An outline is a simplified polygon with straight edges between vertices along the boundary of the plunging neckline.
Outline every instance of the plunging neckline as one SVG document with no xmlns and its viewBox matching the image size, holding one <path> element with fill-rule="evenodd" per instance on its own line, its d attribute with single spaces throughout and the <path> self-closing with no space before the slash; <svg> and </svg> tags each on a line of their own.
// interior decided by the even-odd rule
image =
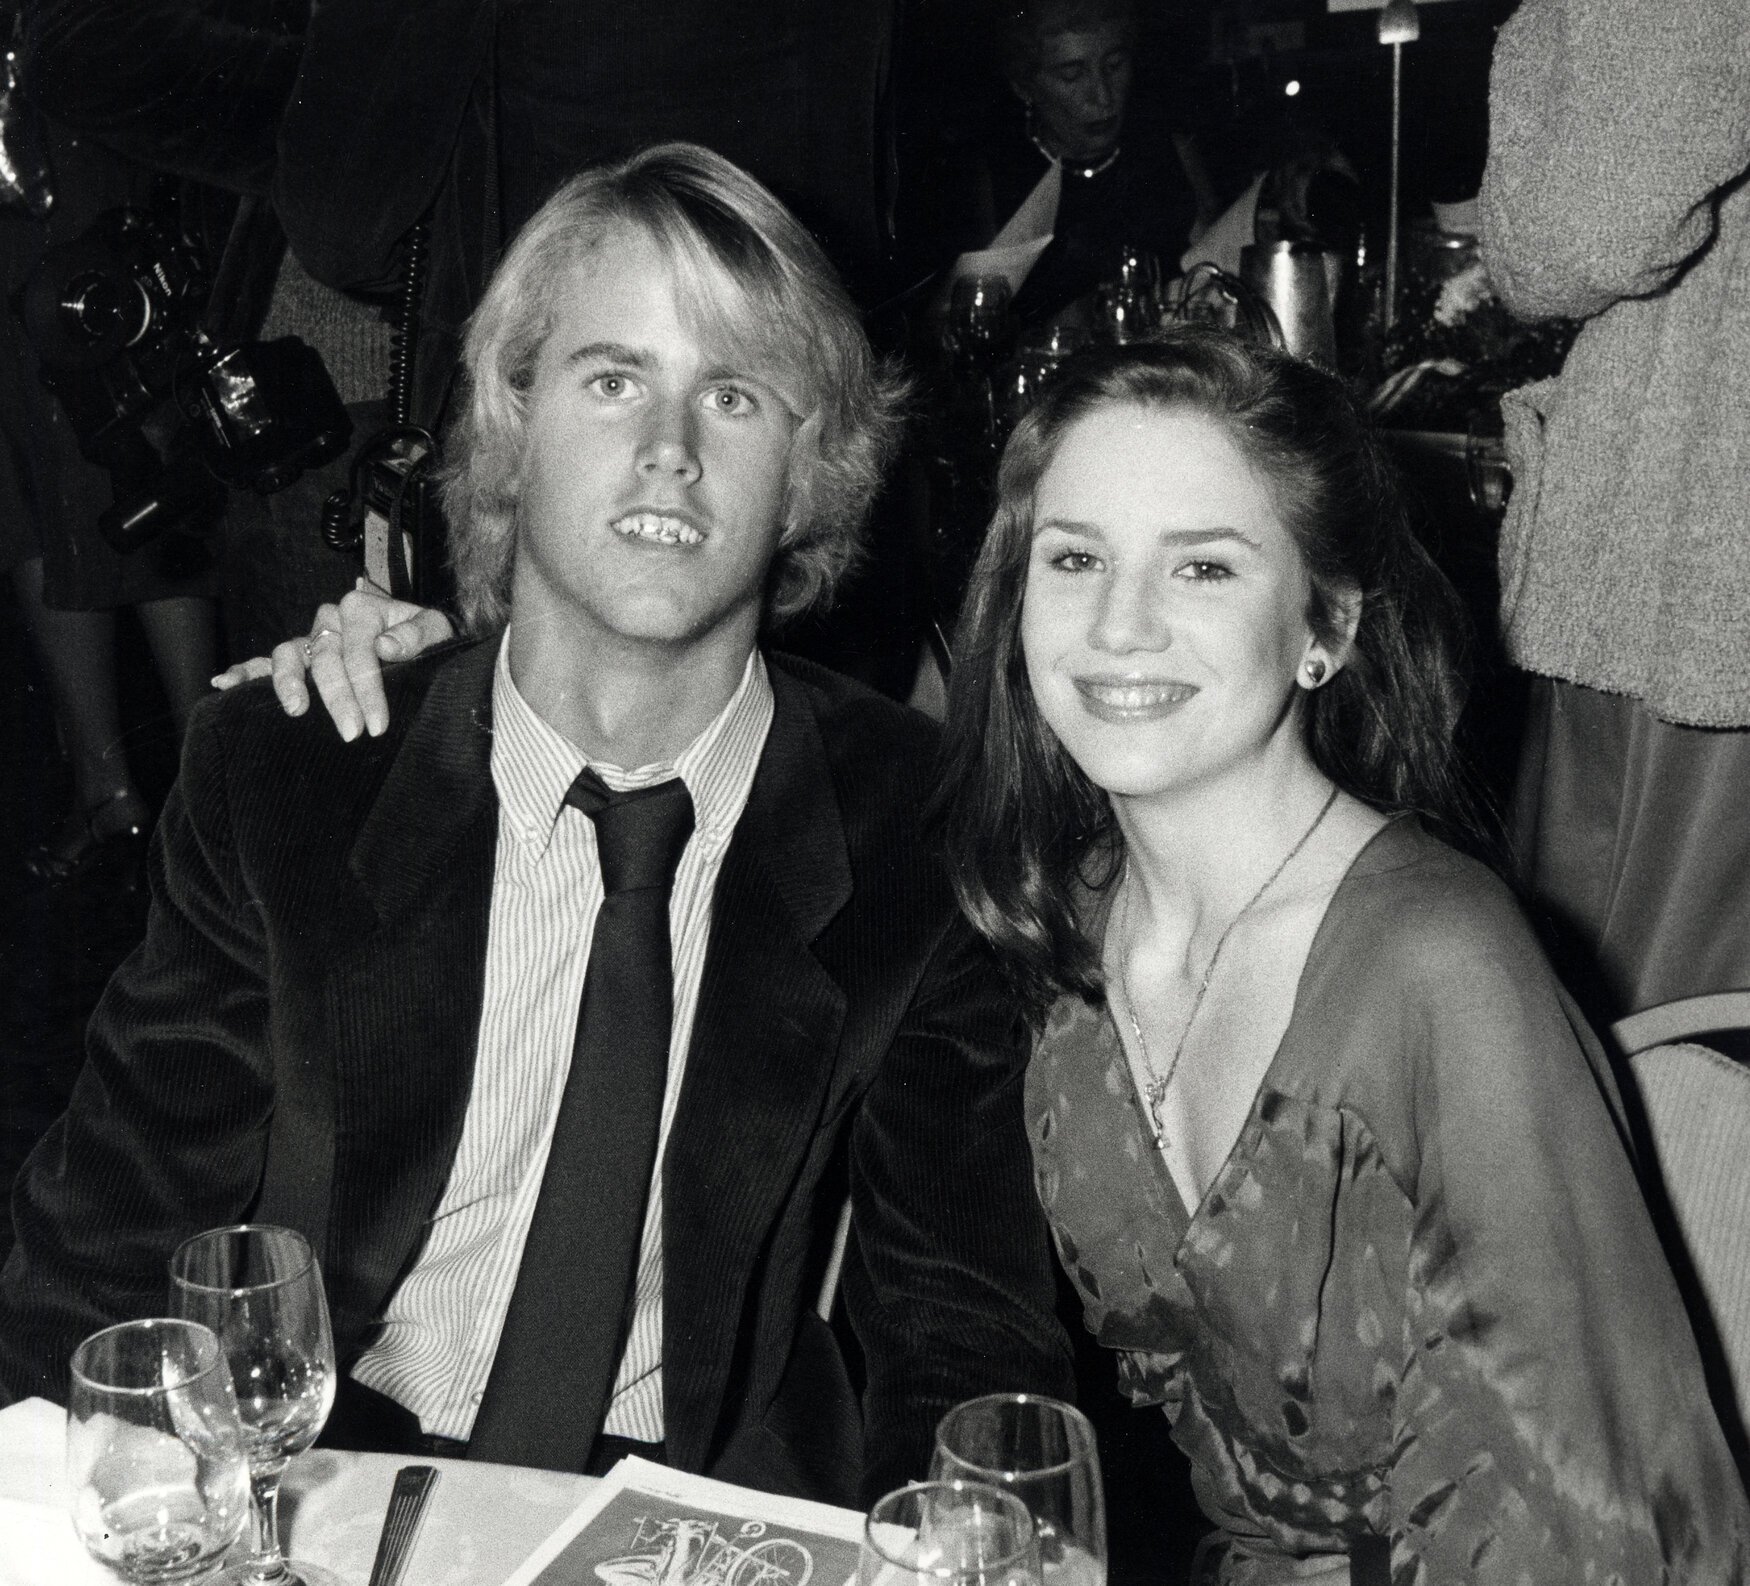
<svg viewBox="0 0 1750 1586">
<path fill-rule="evenodd" d="M 1325 951 L 1333 929 L 1332 922 L 1364 859 L 1382 838 L 1413 818 L 1410 812 L 1396 812 L 1366 840 L 1348 863 L 1327 901 L 1296 983 L 1289 1019 L 1257 1083 L 1238 1132 L 1192 1208 L 1172 1171 L 1163 1148 L 1156 1141 L 1155 1122 L 1117 1020 L 1109 992 L 1106 996 L 1102 1024 L 1112 1042 L 1129 1083 L 1128 1099 L 1139 1115 L 1152 1171 L 1165 1185 L 1185 1221 L 1175 1246 L 1175 1258 L 1213 1195 L 1234 1168 L 1237 1155 L 1256 1125 L 1258 1110 L 1265 1096 L 1281 1087 L 1273 1083 L 1301 1019 L 1303 999 L 1313 970 Z M 1105 932 L 1110 922 L 1111 902 L 1105 899 L 1100 922 L 1103 957 Z"/>
</svg>

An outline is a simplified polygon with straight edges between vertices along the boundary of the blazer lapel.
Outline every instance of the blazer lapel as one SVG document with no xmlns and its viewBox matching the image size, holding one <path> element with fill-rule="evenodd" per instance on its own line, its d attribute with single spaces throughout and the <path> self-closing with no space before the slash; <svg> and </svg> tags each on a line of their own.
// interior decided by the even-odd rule
<svg viewBox="0 0 1750 1586">
<path fill-rule="evenodd" d="M 845 994 L 814 956 L 810 946 L 851 897 L 851 873 L 840 813 L 823 742 L 802 685 L 774 667 L 775 715 L 753 786 L 716 887 L 711 932 L 684 1086 L 664 1161 L 664 1432 L 675 1464 L 700 1469 L 709 1455 L 733 1356 L 746 1287 L 820 1121 L 845 1014 Z"/>
<path fill-rule="evenodd" d="M 436 673 L 355 843 L 349 865 L 382 920 L 389 921 L 410 907 L 435 883 L 445 880 L 455 853 L 482 814 L 496 813 L 496 797 L 491 780 L 491 688 L 501 640 L 492 640 L 461 651 Z"/>
<path fill-rule="evenodd" d="M 482 1000 L 496 840 L 496 798 L 490 774 L 490 693 L 498 643 L 484 643 L 461 652 L 437 671 L 360 830 L 348 863 L 359 890 L 336 911 L 335 956 L 324 990 L 334 1067 L 334 1197 L 329 1226 L 337 1334 L 349 1338 L 369 1324 L 412 1255 L 452 1164 L 471 1087 Z"/>
</svg>

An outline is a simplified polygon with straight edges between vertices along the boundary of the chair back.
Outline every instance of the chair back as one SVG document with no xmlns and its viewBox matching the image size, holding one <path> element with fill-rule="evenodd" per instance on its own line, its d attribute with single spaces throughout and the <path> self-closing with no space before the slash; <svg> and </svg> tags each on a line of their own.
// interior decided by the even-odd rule
<svg viewBox="0 0 1750 1586">
<path fill-rule="evenodd" d="M 1669 1004 L 1630 1016 L 1611 1028 L 1643 1108 L 1658 1171 L 1675 1224 L 1691 1269 L 1717 1337 L 1702 1340 L 1705 1354 L 1713 1342 L 1723 1357 L 1742 1423 L 1750 1424 L 1750 1067 L 1685 1036 L 1750 1029 L 1750 993 L 1726 993 Z"/>
</svg>

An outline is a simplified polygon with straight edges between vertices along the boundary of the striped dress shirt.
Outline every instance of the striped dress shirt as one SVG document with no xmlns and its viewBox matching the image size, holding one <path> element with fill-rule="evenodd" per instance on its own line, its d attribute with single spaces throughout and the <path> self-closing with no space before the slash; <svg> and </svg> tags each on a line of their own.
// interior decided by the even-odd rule
<svg viewBox="0 0 1750 1586">
<path fill-rule="evenodd" d="M 379 1334 L 353 1367 L 354 1377 L 413 1411 L 426 1433 L 468 1439 L 493 1362 L 542 1180 L 569 1065 L 595 920 L 603 895 L 593 822 L 563 801 L 587 757 L 531 710 L 510 677 L 508 636 L 494 677 L 491 770 L 500 805 L 481 1021 L 471 1093 L 454 1164 L 413 1267 L 388 1301 Z M 681 776 L 693 800 L 696 825 L 679 861 L 670 904 L 674 1007 L 657 1156 L 639 1250 L 633 1317 L 605 1418 L 604 1432 L 647 1442 L 662 1441 L 662 1158 L 680 1092 L 708 943 L 716 878 L 747 799 L 773 715 L 773 696 L 763 660 L 756 650 L 725 709 L 675 761 L 626 770 L 598 762 L 592 766 L 612 789 L 624 790 Z"/>
</svg>

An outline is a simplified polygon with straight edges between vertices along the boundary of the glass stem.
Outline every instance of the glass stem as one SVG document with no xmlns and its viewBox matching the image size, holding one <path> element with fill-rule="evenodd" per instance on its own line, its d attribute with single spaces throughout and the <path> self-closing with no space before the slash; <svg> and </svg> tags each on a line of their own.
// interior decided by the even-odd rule
<svg viewBox="0 0 1750 1586">
<path fill-rule="evenodd" d="M 278 1522 L 278 1500 L 283 1469 L 270 1472 L 251 1472 L 250 1481 L 256 1528 L 254 1553 L 250 1560 L 251 1578 L 256 1586 L 287 1586 L 293 1579 L 281 1551 Z"/>
</svg>

